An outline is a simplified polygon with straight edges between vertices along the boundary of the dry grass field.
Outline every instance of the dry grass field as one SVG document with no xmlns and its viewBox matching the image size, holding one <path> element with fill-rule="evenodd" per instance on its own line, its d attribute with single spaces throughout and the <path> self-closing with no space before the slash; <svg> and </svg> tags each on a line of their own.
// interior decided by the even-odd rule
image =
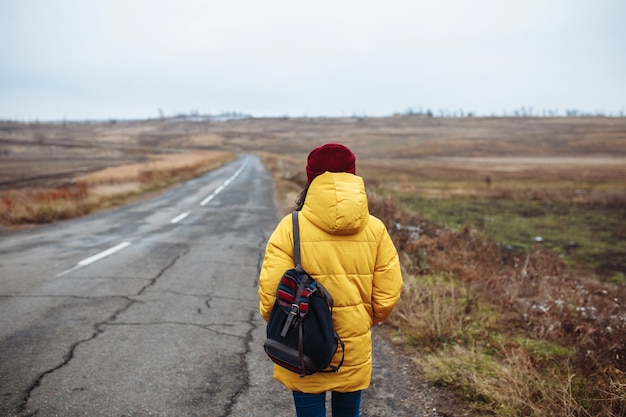
<svg viewBox="0 0 626 417">
<path fill-rule="evenodd" d="M 90 210 L 105 206 L 109 193 L 148 181 L 139 190 L 158 188 L 218 166 L 240 152 L 257 153 L 272 172 L 283 209 L 286 214 L 305 183 L 304 165 L 310 149 L 331 140 L 346 144 L 357 154 L 357 173 L 365 178 L 372 212 L 386 223 L 402 257 L 406 288 L 392 320 L 394 338 L 411 349 L 424 377 L 457 390 L 478 415 L 515 416 L 625 416 L 626 410 L 626 118 L 435 118 L 405 115 L 385 118 L 246 119 L 216 122 L 172 119 L 130 122 L 46 124 L 0 123 L 0 218 L 5 228 L 32 221 L 48 221 L 81 214 L 80 210 L 61 215 L 36 217 L 51 200 L 79 202 L 99 194 L 105 197 Z M 20 202 L 26 205 L 30 198 L 32 217 L 7 215 Z"/>
<path fill-rule="evenodd" d="M 486 177 L 490 176 L 492 187 L 525 188 L 540 183 L 545 187 L 624 188 L 626 168 L 626 121 L 622 118 L 435 118 L 419 116 L 399 116 L 384 118 L 248 119 L 219 122 L 192 122 L 174 119 L 134 122 L 43 124 L 25 124 L 13 122 L 0 122 L 0 189 L 55 185 L 71 179 L 76 175 L 114 166 L 145 161 L 148 155 L 193 150 L 222 150 L 238 152 L 268 152 L 303 160 L 312 146 L 328 141 L 342 142 L 356 151 L 361 172 L 368 180 L 399 187 L 428 189 L 433 184 L 452 190 L 458 185 L 482 186 Z"/>
<path fill-rule="evenodd" d="M 6 227 L 28 224 L 49 222 L 73 217 L 118 204 L 145 192 L 158 190 L 184 180 L 192 178 L 235 159 L 236 155 L 231 152 L 216 149 L 209 138 L 202 137 L 202 146 L 194 146 L 196 139 L 188 134 L 187 129 L 178 125 L 173 129 L 168 125 L 156 126 L 152 123 L 100 124 L 32 124 L 2 123 L 0 129 L 0 223 Z"/>
</svg>

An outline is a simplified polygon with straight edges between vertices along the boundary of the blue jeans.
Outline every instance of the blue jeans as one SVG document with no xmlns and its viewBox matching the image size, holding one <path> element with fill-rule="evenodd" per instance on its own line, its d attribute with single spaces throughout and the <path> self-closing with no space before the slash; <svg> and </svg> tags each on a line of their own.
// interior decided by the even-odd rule
<svg viewBox="0 0 626 417">
<path fill-rule="evenodd" d="M 314 394 L 310 394 L 294 391 L 293 394 L 297 417 L 326 417 L 326 402 L 325 404 L 326 393 Z M 331 395 L 332 417 L 360 417 L 360 404 L 362 391 L 357 391 L 348 393 L 332 392 Z"/>
</svg>

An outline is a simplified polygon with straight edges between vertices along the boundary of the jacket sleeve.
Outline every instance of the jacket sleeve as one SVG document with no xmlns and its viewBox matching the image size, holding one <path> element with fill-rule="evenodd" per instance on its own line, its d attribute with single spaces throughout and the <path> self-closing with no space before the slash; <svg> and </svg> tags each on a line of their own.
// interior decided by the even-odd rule
<svg viewBox="0 0 626 417">
<path fill-rule="evenodd" d="M 373 321 L 375 323 L 381 322 L 388 318 L 399 299 L 403 283 L 398 254 L 396 249 L 387 231 L 383 225 L 383 231 L 381 235 L 373 278 L 372 297 Z"/>
<path fill-rule="evenodd" d="M 293 252 L 293 240 L 291 232 L 291 214 L 280 222 L 270 237 L 267 244 L 263 262 L 260 273 L 258 294 L 259 298 L 259 310 L 261 315 L 266 322 L 269 321 L 270 316 L 276 297 L 276 292 L 279 281 L 285 271 L 294 267 Z"/>
</svg>

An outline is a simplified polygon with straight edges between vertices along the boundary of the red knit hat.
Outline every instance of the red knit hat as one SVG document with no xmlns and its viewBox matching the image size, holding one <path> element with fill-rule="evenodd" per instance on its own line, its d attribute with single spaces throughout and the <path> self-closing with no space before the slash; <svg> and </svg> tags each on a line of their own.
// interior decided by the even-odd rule
<svg viewBox="0 0 626 417">
<path fill-rule="evenodd" d="M 343 145 L 331 142 L 320 146 L 311 151 L 308 157 L 307 161 L 306 172 L 309 185 L 314 178 L 325 172 L 343 172 L 355 174 L 356 170 L 355 163 L 356 158 L 350 149 Z"/>
</svg>

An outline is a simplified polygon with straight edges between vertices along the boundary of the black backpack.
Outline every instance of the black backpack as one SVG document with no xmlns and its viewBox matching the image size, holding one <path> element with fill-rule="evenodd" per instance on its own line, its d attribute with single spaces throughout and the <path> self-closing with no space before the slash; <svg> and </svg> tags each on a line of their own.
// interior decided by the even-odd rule
<svg viewBox="0 0 626 417">
<path fill-rule="evenodd" d="M 338 372 L 344 360 L 344 345 L 334 329 L 332 318 L 333 299 L 326 289 L 305 272 L 300 263 L 300 249 L 298 219 L 298 212 L 294 211 L 292 215 L 294 242 L 294 255 L 295 267 L 286 271 L 278 284 L 276 300 L 272 310 L 266 331 L 267 338 L 264 344 L 264 349 L 271 360 L 277 364 L 302 376 L 310 375 L 316 372 Z M 337 366 L 329 365 L 337 350 L 339 344 L 342 349 L 342 358 Z"/>
</svg>

